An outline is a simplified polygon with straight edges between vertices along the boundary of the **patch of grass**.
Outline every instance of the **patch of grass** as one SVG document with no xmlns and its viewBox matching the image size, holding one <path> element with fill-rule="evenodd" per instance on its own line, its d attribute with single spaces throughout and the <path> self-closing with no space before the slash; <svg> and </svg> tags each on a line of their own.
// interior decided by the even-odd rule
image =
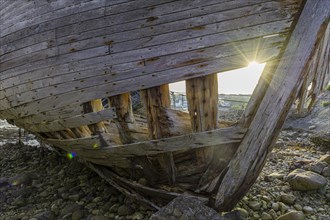
<svg viewBox="0 0 330 220">
<path fill-rule="evenodd" d="M 325 107 L 330 106 L 330 101 L 323 101 L 321 104 L 322 107 Z"/>
<path fill-rule="evenodd" d="M 330 84 L 328 84 L 325 89 L 328 91 L 330 91 Z"/>
</svg>

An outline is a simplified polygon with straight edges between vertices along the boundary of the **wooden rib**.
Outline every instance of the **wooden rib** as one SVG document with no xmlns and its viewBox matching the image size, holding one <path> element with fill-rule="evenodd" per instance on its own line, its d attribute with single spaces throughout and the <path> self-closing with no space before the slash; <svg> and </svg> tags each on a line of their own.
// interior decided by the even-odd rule
<svg viewBox="0 0 330 220">
<path fill-rule="evenodd" d="M 92 112 L 80 115 L 75 116 L 70 118 L 63 119 L 59 119 L 54 121 L 50 121 L 41 123 L 34 123 L 29 118 L 28 122 L 27 120 L 15 120 L 15 125 L 26 127 L 29 131 L 36 132 L 47 132 L 58 131 L 63 130 L 69 128 L 71 129 L 85 125 L 97 124 L 98 123 L 107 120 L 111 119 L 116 118 L 116 114 L 114 110 L 112 109 L 103 109 L 103 110 L 96 112 Z"/>
<path fill-rule="evenodd" d="M 313 56 L 318 42 L 325 32 L 330 18 L 330 4 L 324 4 L 323 0 L 307 0 L 303 10 L 288 43 L 280 61 L 274 73 L 274 76 L 268 89 L 257 111 L 248 131 L 244 137 L 234 157 L 230 163 L 222 181 L 216 196 L 215 207 L 219 210 L 231 210 L 234 206 L 245 194 L 253 183 L 257 178 L 276 139 L 279 133 L 292 104 L 296 97 L 299 88 L 306 74 L 304 70 Z"/>
<path fill-rule="evenodd" d="M 316 63 L 316 67 L 314 70 L 314 77 L 312 87 L 309 95 L 311 98 L 307 108 L 308 112 L 310 112 L 315 103 L 317 97 L 322 91 L 325 77 L 326 73 L 327 75 L 326 68 L 329 64 L 329 47 L 330 43 L 329 42 L 330 28 L 330 24 L 328 24 L 327 28 L 323 37 L 320 41 L 321 42 L 319 46 L 318 51 L 315 55 L 317 61 Z"/>
<path fill-rule="evenodd" d="M 170 121 L 168 116 L 164 110 L 164 108 L 170 108 L 170 100 L 169 85 L 168 84 L 144 90 L 141 90 L 141 96 L 144 102 L 145 107 L 147 112 L 148 125 L 149 135 L 150 139 L 158 139 L 171 136 L 170 129 L 171 126 L 170 123 L 174 123 Z M 163 170 L 165 170 L 167 174 L 169 179 L 169 183 L 171 184 L 175 183 L 176 172 L 176 168 L 172 153 L 166 153 L 158 156 L 158 161 Z"/>
<path fill-rule="evenodd" d="M 180 193 L 169 192 L 161 189 L 156 189 L 145 186 L 135 182 L 129 181 L 117 175 L 113 172 L 106 168 L 95 165 L 90 164 L 88 164 L 92 166 L 91 168 L 108 181 L 110 182 L 115 181 L 117 181 L 121 184 L 117 184 L 123 187 L 128 187 L 132 190 L 134 190 L 136 194 L 137 194 L 144 197 L 141 198 L 146 198 L 145 194 L 146 195 L 150 196 L 154 200 L 159 201 L 157 200 L 161 198 L 162 199 L 158 202 L 162 202 L 162 205 L 164 205 L 168 202 L 177 197 L 183 195 Z M 201 196 L 192 195 L 188 193 L 184 193 L 185 195 L 186 196 L 199 199 L 199 200 L 204 202 L 205 204 L 207 203 L 209 199 Z"/>
<path fill-rule="evenodd" d="M 208 75 L 208 76 L 191 79 L 186 81 L 186 90 L 188 105 L 191 121 L 191 125 L 193 132 L 198 132 L 211 130 L 217 128 L 218 122 L 218 79 L 217 74 Z M 213 148 L 205 148 L 196 150 L 196 155 L 198 163 L 203 164 L 208 164 L 211 162 L 213 154 Z"/>
<path fill-rule="evenodd" d="M 116 111 L 118 117 L 114 121 L 118 129 L 119 134 L 122 144 L 129 144 L 135 141 L 140 140 L 147 140 L 148 133 L 140 133 L 136 136 L 137 133 L 133 131 L 136 130 L 138 126 L 137 127 L 135 123 L 135 119 L 133 114 L 132 103 L 130 93 L 123 94 L 111 97 L 109 99 L 111 106 L 115 107 Z M 137 165 L 141 166 L 143 170 L 143 176 L 149 183 L 154 184 L 155 182 L 155 177 L 157 176 L 157 172 L 153 165 L 147 157 L 148 156 L 142 156 L 133 159 L 132 166 L 133 171 Z M 141 175 L 138 174 L 138 172 L 134 172 L 135 179 L 141 178 Z"/>
<path fill-rule="evenodd" d="M 97 100 L 93 100 L 87 103 L 84 103 L 83 105 L 84 111 L 85 113 L 98 112 L 103 110 L 104 109 L 103 106 L 101 99 L 95 99 Z M 107 129 L 103 122 L 102 121 L 88 126 L 94 134 L 103 133 L 107 131 Z"/>
<path fill-rule="evenodd" d="M 121 140 L 123 144 L 128 144 L 133 142 L 133 139 L 131 133 L 130 134 L 129 124 L 134 124 L 134 121 L 135 122 L 132 108 L 132 104 L 131 100 L 130 93 L 124 93 L 126 94 L 116 95 L 118 96 L 109 97 L 110 105 L 116 109 L 117 118 L 114 121 L 118 129 L 119 134 Z"/>
<path fill-rule="evenodd" d="M 154 140 L 146 141 L 124 145 L 116 145 L 112 143 L 107 146 L 103 146 L 100 148 L 95 149 L 93 145 L 101 146 L 101 144 L 99 136 L 95 136 L 68 140 L 48 139 L 45 142 L 58 146 L 71 146 L 75 150 L 80 150 L 88 155 L 100 156 L 100 158 L 107 157 L 120 157 L 125 158 L 148 155 L 155 155 L 169 152 L 182 151 L 191 149 L 195 149 L 210 146 L 226 147 L 227 144 L 235 143 L 239 143 L 247 130 L 240 127 L 231 127 L 227 128 L 223 128 L 210 131 L 189 134 L 159 139 L 160 140 Z M 107 142 L 112 138 L 110 134 L 104 136 Z"/>
</svg>

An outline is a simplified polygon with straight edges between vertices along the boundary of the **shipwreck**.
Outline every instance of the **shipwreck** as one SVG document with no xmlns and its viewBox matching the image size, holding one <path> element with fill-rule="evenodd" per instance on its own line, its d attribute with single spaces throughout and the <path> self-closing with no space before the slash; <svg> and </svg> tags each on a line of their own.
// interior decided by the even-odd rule
<svg viewBox="0 0 330 220">
<path fill-rule="evenodd" d="M 172 199 L 182 194 L 198 198 L 219 211 L 230 210 L 242 198 L 258 176 L 275 141 L 292 104 L 297 103 L 296 111 L 303 113 L 312 107 L 316 97 L 329 82 L 329 61 L 330 43 L 329 36 L 330 0 L 118 0 L 2 0 L 0 10 L 0 117 L 36 135 L 44 142 L 78 156 L 100 175 L 122 192 L 157 209 Z M 240 121 L 234 124 L 221 124 L 218 120 L 218 88 L 217 73 L 243 67 L 253 60 L 268 63 Z M 189 113 L 171 109 L 169 82 L 186 81 L 188 107 Z M 131 91 L 140 91 L 144 112 L 132 111 Z"/>
</svg>

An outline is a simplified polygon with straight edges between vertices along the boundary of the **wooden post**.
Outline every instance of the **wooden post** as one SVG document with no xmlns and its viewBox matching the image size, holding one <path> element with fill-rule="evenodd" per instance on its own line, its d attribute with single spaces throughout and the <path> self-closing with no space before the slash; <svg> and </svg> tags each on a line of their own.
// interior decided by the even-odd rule
<svg viewBox="0 0 330 220">
<path fill-rule="evenodd" d="M 213 74 L 202 77 L 186 80 L 186 92 L 189 112 L 191 120 L 191 125 L 193 132 L 198 132 L 211 130 L 217 128 L 218 120 L 218 81 L 217 74 Z M 212 159 L 213 152 L 213 148 L 205 148 L 196 150 L 197 161 L 201 163 L 210 163 Z"/>
<path fill-rule="evenodd" d="M 135 120 L 134 121 L 134 116 L 133 114 L 131 98 L 130 93 L 124 93 L 126 94 L 121 94 L 116 96 L 110 97 L 109 98 L 110 104 L 111 106 L 116 108 L 116 110 L 117 118 L 114 120 L 118 129 L 121 141 L 124 144 L 128 144 L 133 142 L 133 139 L 128 125 L 129 123 L 133 124 Z"/>
<path fill-rule="evenodd" d="M 170 127 L 171 127 L 168 115 L 167 116 L 166 108 L 170 108 L 170 97 L 169 84 L 159 86 L 143 90 L 141 90 L 141 97 L 144 101 L 147 113 L 149 135 L 150 139 L 158 139 L 171 136 Z M 159 164 L 166 172 L 168 176 L 170 184 L 175 183 L 176 173 L 176 169 L 172 153 L 167 153 L 158 157 Z"/>
<path fill-rule="evenodd" d="M 103 105 L 101 99 L 97 99 L 83 104 L 84 113 L 97 112 L 103 110 Z M 93 124 L 88 126 L 92 132 L 93 134 L 103 133 L 107 131 L 106 127 L 103 122 L 99 122 L 95 124 Z M 84 133 L 86 132 L 90 133 L 89 132 L 85 130 L 87 130 L 86 126 L 81 126 Z"/>
<path fill-rule="evenodd" d="M 246 193 L 257 178 L 278 135 L 285 120 L 291 106 L 297 95 L 298 90 L 306 75 L 305 69 L 308 65 L 310 60 L 315 54 L 315 46 L 320 43 L 320 39 L 324 36 L 330 17 L 330 4 L 324 4 L 324 0 L 307 0 L 303 10 L 282 56 L 273 75 L 273 78 L 247 131 L 234 157 L 231 161 L 225 173 L 216 196 L 215 207 L 219 210 L 231 210 L 234 206 Z"/>
</svg>

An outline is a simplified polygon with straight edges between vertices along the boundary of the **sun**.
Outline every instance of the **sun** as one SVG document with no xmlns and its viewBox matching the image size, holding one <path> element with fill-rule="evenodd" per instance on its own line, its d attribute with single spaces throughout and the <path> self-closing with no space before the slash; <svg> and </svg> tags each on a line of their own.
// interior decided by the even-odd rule
<svg viewBox="0 0 330 220">
<path fill-rule="evenodd" d="M 259 63 L 255 61 L 251 61 L 248 65 L 248 67 L 255 67 L 261 65 Z"/>
</svg>

